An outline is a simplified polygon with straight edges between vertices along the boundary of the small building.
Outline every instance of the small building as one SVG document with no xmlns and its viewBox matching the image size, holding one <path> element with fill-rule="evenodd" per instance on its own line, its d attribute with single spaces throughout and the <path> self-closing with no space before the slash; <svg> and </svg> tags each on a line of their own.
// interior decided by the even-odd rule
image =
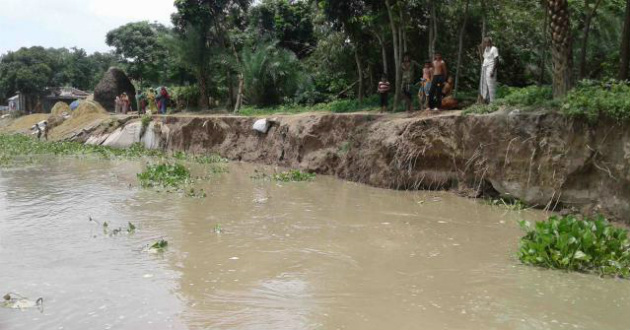
<svg viewBox="0 0 630 330">
<path fill-rule="evenodd" d="M 55 88 L 47 88 L 44 95 L 42 105 L 44 112 L 50 112 L 54 105 L 58 102 L 63 102 L 69 105 L 73 102 L 79 100 L 83 100 L 87 99 L 90 94 L 84 91 L 75 88 L 69 87 L 59 87 Z"/>
<path fill-rule="evenodd" d="M 52 109 L 57 102 L 64 102 L 69 105 L 74 101 L 87 99 L 90 94 L 84 91 L 71 87 L 50 87 L 40 94 L 27 94 L 18 92 L 16 95 L 8 99 L 8 111 L 11 112 L 34 113 L 50 113 Z"/>
<path fill-rule="evenodd" d="M 25 99 L 24 101 L 24 96 L 19 93 L 8 99 L 8 107 L 10 112 L 19 111 L 23 111 L 24 109 Z"/>
</svg>

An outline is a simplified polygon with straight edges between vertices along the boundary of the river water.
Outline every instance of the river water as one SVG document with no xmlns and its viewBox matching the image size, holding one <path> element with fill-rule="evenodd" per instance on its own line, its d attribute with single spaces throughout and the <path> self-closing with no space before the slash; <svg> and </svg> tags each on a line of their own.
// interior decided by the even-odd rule
<svg viewBox="0 0 630 330">
<path fill-rule="evenodd" d="M 142 170 L 143 162 L 85 160 L 63 158 L 0 170 L 0 294 L 15 292 L 33 299 L 44 297 L 44 311 L 0 308 L 0 330 L 102 329 L 228 329 L 257 330 L 346 329 L 350 330 L 417 329 L 626 329 L 630 328 L 630 281 L 603 279 L 593 276 L 542 270 L 520 265 L 515 255 L 520 234 L 517 219 L 544 219 L 540 211 L 510 211 L 446 193 L 424 192 L 400 192 L 373 188 L 321 176 L 309 183 L 278 183 L 250 178 L 258 167 L 245 164 L 230 164 L 229 173 L 213 174 L 195 187 L 205 189 L 208 195 L 204 199 L 140 189 L 134 174 Z M 165 253 L 150 253 L 143 247 L 162 237 L 170 243 Z M 112 228 L 125 227 L 129 221 L 138 226 L 135 233 L 110 236 Z M 209 167 L 196 167 L 195 174 L 206 176 Z M 108 234 L 94 221 L 109 223 Z M 219 224 L 223 232 L 214 231 Z"/>
</svg>

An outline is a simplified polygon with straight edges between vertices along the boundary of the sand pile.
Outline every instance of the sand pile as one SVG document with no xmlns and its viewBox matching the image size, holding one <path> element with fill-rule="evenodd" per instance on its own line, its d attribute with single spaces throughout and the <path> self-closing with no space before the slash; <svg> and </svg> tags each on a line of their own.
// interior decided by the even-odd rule
<svg viewBox="0 0 630 330">
<path fill-rule="evenodd" d="M 56 140 L 68 138 L 83 129 L 98 125 L 103 121 L 110 117 L 108 113 L 99 103 L 92 101 L 83 101 L 72 113 L 71 118 L 62 123 L 62 124 L 51 131 L 50 137 Z"/>
<path fill-rule="evenodd" d="M 57 102 L 53 107 L 51 110 L 51 114 L 54 116 L 60 116 L 64 114 L 64 113 L 71 114 L 71 110 L 69 105 L 67 103 L 63 102 Z"/>
</svg>

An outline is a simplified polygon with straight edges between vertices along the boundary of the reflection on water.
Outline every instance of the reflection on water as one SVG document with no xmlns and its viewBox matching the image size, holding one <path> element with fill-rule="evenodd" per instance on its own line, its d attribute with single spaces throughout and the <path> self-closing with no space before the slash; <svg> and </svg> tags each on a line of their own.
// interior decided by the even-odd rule
<svg viewBox="0 0 630 330">
<path fill-rule="evenodd" d="M 229 173 L 213 176 L 198 186 L 208 192 L 208 198 L 199 199 L 138 189 L 135 177 L 142 163 L 63 159 L 23 168 L 0 170 L 0 293 L 12 291 L 34 298 L 45 297 L 45 312 L 0 309 L 0 329 L 288 329 L 627 329 L 630 322 L 630 282 L 583 275 L 541 270 L 520 266 L 514 256 L 520 232 L 515 220 L 543 218 L 540 212 L 508 212 L 444 193 L 398 192 L 371 188 L 320 176 L 315 182 L 282 184 L 251 179 L 255 166 L 232 163 Z M 133 222 L 139 229 L 134 235 L 107 236 L 98 224 L 88 221 L 90 216 L 115 228 Z M 170 242 L 165 254 L 147 254 L 142 247 L 162 237 Z M 224 231 L 219 235 L 213 229 L 218 223 Z M 201 175 L 208 170 L 201 167 L 193 169 Z"/>
</svg>

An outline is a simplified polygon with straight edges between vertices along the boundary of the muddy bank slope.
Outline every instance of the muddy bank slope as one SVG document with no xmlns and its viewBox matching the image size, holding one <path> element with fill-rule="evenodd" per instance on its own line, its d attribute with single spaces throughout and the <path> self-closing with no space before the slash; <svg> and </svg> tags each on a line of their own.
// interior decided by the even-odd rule
<svg viewBox="0 0 630 330">
<path fill-rule="evenodd" d="M 266 135 L 251 130 L 255 118 L 222 116 L 210 117 L 169 117 L 161 128 L 162 146 L 170 150 L 200 153 L 218 153 L 227 158 L 302 169 L 380 187 L 396 189 L 455 189 L 471 195 L 495 191 L 502 194 L 509 194 L 528 203 L 550 208 L 557 207 L 573 208 L 586 212 L 600 212 L 630 224 L 630 132 L 627 126 L 605 121 L 593 126 L 581 121 L 546 113 L 499 113 L 482 116 L 444 116 L 425 118 L 407 118 L 365 114 L 309 114 L 277 117 L 278 123 Z"/>
</svg>

